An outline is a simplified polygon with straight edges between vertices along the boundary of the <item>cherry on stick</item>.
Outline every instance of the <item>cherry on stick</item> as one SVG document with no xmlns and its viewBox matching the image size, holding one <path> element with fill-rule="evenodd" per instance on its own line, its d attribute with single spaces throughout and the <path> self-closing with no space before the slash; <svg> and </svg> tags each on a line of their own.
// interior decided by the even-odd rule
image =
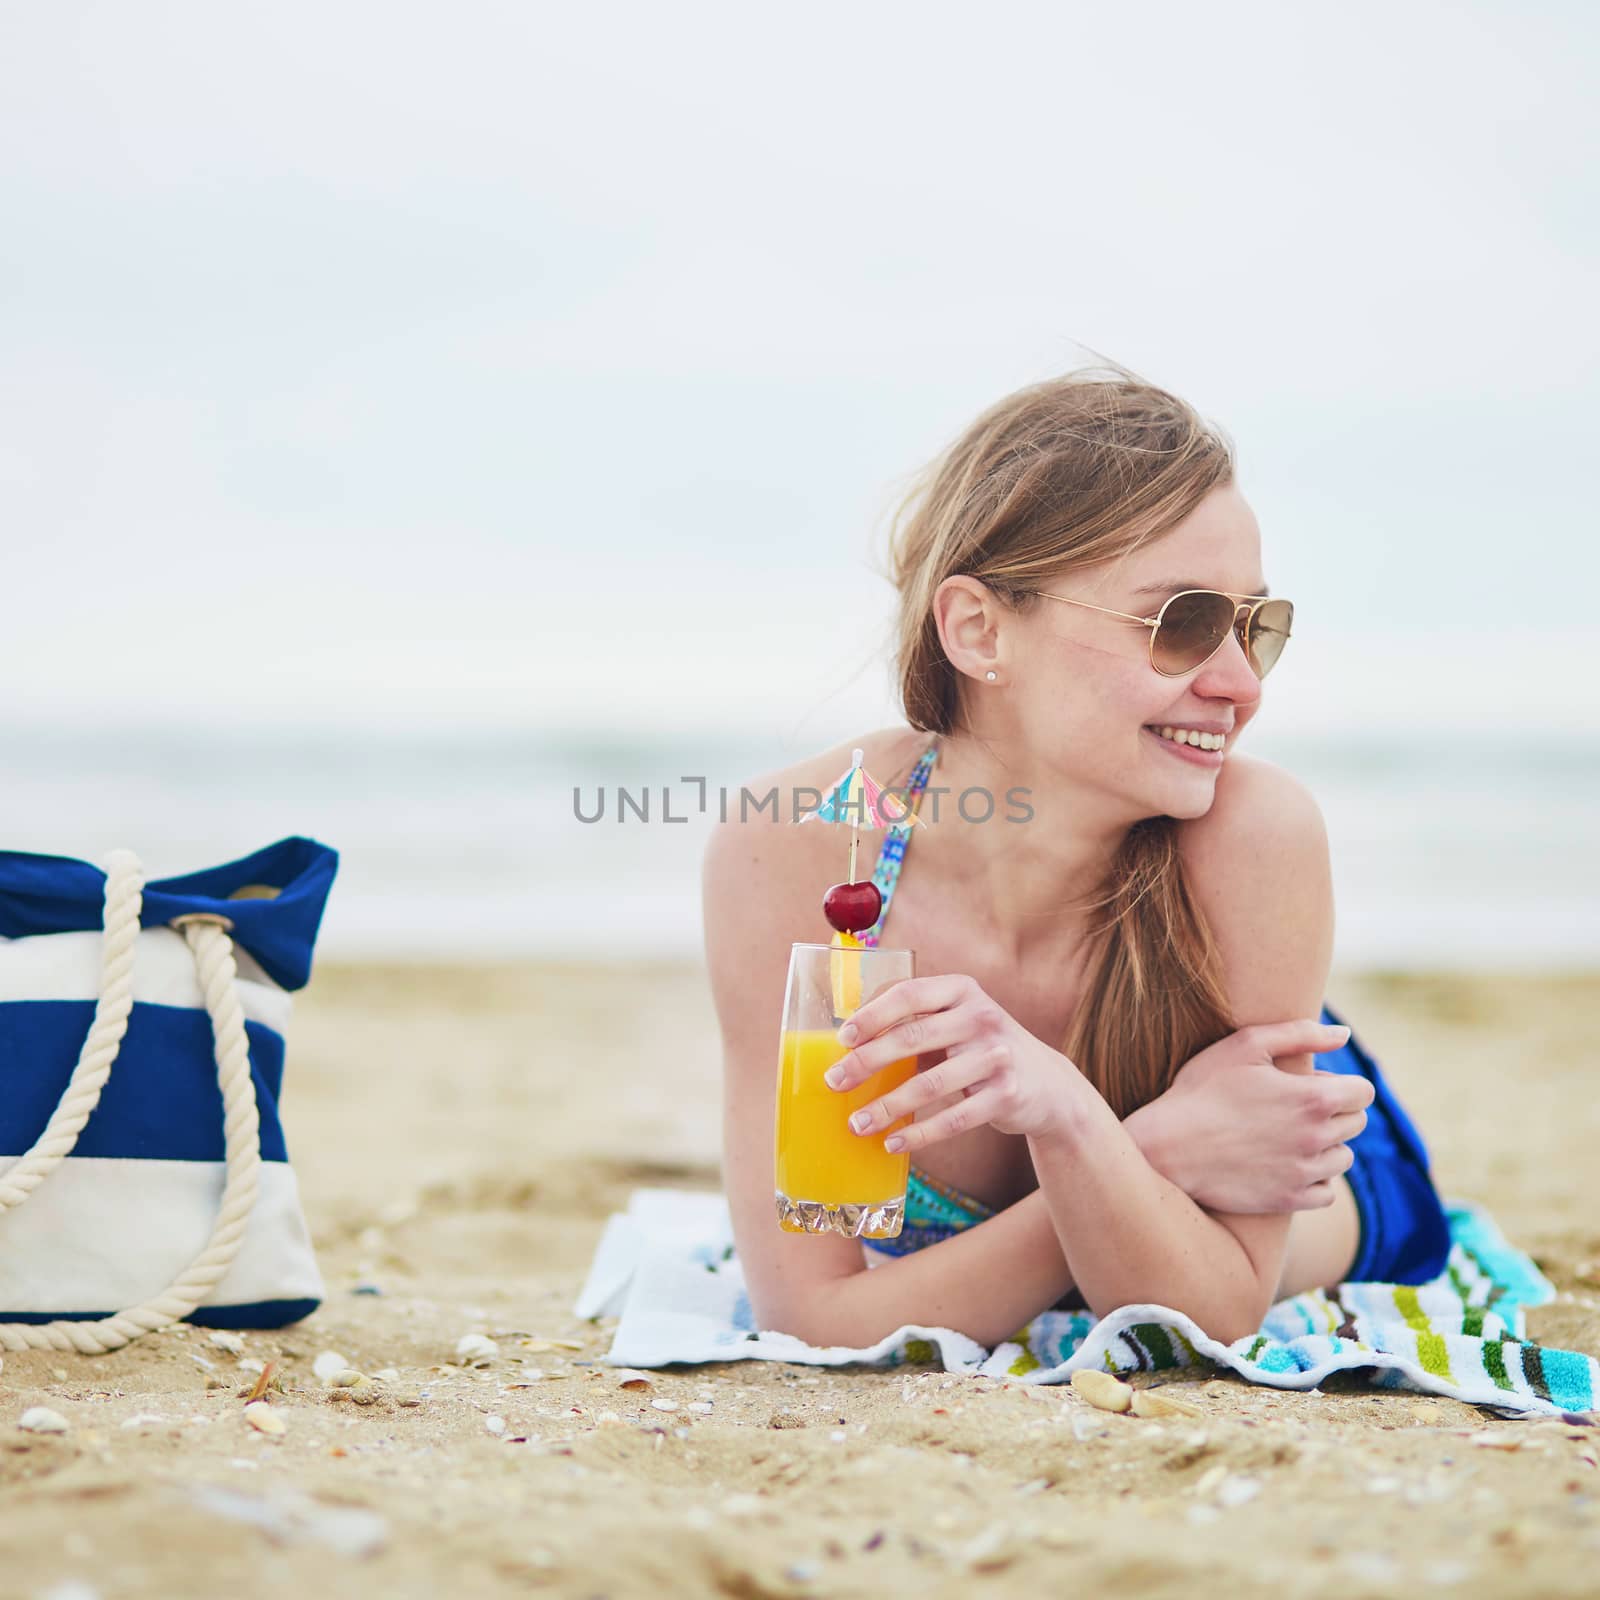
<svg viewBox="0 0 1600 1600">
<path fill-rule="evenodd" d="M 826 892 L 823 904 L 824 915 L 831 927 L 840 932 L 858 933 L 870 928 L 877 922 L 882 908 L 881 892 L 871 880 L 858 882 L 840 883 L 831 886 Z"/>
</svg>

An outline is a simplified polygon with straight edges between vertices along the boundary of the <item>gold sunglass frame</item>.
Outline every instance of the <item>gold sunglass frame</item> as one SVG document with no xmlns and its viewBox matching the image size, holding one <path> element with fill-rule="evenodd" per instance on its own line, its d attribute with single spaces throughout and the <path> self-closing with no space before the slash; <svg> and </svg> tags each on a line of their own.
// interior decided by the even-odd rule
<svg viewBox="0 0 1600 1600">
<path fill-rule="evenodd" d="M 1250 652 L 1249 635 L 1261 606 L 1277 600 L 1290 607 L 1290 629 L 1283 632 L 1285 643 L 1292 635 L 1293 603 L 1281 596 L 1256 596 L 1223 591 L 1196 589 L 1179 591 L 1170 596 L 1154 616 L 1142 617 L 1047 591 L 1029 590 L 1025 592 L 1099 611 L 1151 629 L 1148 645 L 1150 665 L 1159 675 L 1173 677 L 1184 676 L 1204 665 L 1224 644 L 1230 632 L 1238 636 L 1247 661 L 1255 668 Z M 1229 629 L 1224 632 L 1210 652 L 1200 661 L 1177 672 L 1169 672 L 1159 667 L 1154 658 L 1154 643 L 1165 612 L 1176 600 L 1195 594 L 1218 595 L 1235 602 L 1234 617 Z M 1268 669 L 1269 673 L 1281 657 L 1282 648 Z M 1239 614 L 1242 609 L 1246 613 L 1242 625 Z M 1267 675 L 1258 673 L 1258 682 Z"/>
</svg>

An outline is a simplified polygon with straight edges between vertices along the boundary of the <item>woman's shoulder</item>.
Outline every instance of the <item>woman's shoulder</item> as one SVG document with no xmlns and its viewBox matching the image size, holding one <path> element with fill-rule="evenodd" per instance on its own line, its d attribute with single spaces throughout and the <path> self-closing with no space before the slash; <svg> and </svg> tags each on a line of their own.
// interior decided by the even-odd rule
<svg viewBox="0 0 1600 1600">
<path fill-rule="evenodd" d="M 1269 761 L 1230 754 L 1219 776 L 1214 803 L 1204 815 L 1179 822 L 1177 834 L 1187 882 L 1230 967 L 1241 970 L 1273 951 L 1303 950 L 1325 970 L 1332 951 L 1334 906 L 1328 836 L 1320 806 L 1302 779 Z"/>
<path fill-rule="evenodd" d="M 869 731 L 783 765 L 744 778 L 727 794 L 726 819 L 713 824 L 705 856 L 708 895 L 722 882 L 730 893 L 733 879 L 755 877 L 769 903 L 796 893 L 820 904 L 821 889 L 839 877 L 843 861 L 840 830 L 824 825 L 796 826 L 798 818 L 815 809 L 850 766 L 854 749 L 862 749 L 864 769 L 881 785 L 901 785 L 933 737 L 902 725 Z M 861 829 L 862 839 L 879 837 L 869 825 Z"/>
<path fill-rule="evenodd" d="M 1201 816 L 1180 820 L 1176 828 L 1181 852 L 1187 864 L 1200 871 L 1212 866 L 1236 870 L 1243 857 L 1326 852 L 1326 829 L 1320 806 L 1306 783 L 1285 768 L 1263 758 L 1231 752 L 1219 772 L 1212 806 Z"/>
</svg>

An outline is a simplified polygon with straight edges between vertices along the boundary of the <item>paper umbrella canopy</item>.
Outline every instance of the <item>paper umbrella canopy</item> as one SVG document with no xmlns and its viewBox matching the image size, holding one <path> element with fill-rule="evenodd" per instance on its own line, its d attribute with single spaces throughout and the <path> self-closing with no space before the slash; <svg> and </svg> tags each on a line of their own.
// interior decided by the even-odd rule
<svg viewBox="0 0 1600 1600">
<path fill-rule="evenodd" d="M 898 794 L 884 789 L 867 773 L 862 763 L 862 750 L 855 749 L 852 766 L 837 780 L 819 808 L 799 819 L 801 823 L 818 820 L 853 824 L 858 827 L 887 828 L 896 825 L 908 827 L 923 821 Z"/>
</svg>

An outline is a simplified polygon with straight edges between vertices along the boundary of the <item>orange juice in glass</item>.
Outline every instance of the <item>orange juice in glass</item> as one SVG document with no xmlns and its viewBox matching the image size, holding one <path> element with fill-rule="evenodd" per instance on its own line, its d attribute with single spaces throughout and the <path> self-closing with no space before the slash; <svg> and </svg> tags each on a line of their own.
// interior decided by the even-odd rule
<svg viewBox="0 0 1600 1600">
<path fill-rule="evenodd" d="M 915 1055 L 895 1061 L 848 1091 L 834 1091 L 823 1080 L 823 1074 L 848 1051 L 837 1039 L 837 1030 L 858 1007 L 897 982 L 914 976 L 914 954 L 911 950 L 796 943 L 792 947 L 779 1052 L 775 1139 L 775 1181 L 778 1222 L 784 1231 L 840 1234 L 860 1238 L 893 1238 L 901 1232 L 910 1161 L 909 1152 L 887 1153 L 882 1144 L 889 1133 L 911 1121 L 910 1116 L 864 1136 L 849 1128 L 849 1115 L 908 1080 L 916 1071 Z"/>
</svg>

